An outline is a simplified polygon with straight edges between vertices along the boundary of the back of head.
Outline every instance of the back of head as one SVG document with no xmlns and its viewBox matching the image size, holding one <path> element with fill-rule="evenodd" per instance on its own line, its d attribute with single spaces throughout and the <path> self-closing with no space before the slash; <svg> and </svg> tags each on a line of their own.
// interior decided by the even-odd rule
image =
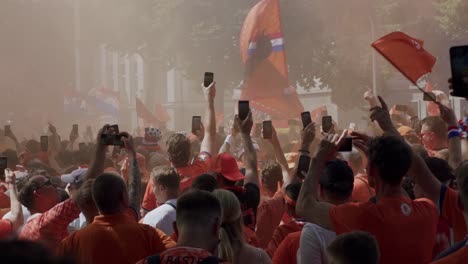
<svg viewBox="0 0 468 264">
<path fill-rule="evenodd" d="M 191 187 L 196 189 L 205 191 L 212 192 L 218 187 L 218 183 L 214 175 L 207 174 L 203 174 L 199 176 L 195 178 L 195 179 L 192 183 Z"/>
<path fill-rule="evenodd" d="M 191 144 L 189 139 L 184 135 L 180 133 L 172 134 L 168 139 L 166 143 L 167 147 L 167 153 L 170 161 L 177 167 L 186 166 L 189 162 L 191 154 Z"/>
<path fill-rule="evenodd" d="M 320 185 L 326 194 L 331 198 L 336 201 L 344 201 L 348 200 L 353 190 L 354 186 L 354 174 L 352 170 L 349 166 L 345 161 L 338 159 L 328 161 L 323 172 L 320 178 Z"/>
<path fill-rule="evenodd" d="M 428 131 L 433 132 L 434 132 L 438 139 L 445 139 L 447 135 L 447 126 L 445 122 L 441 117 L 437 116 L 428 116 L 422 120 L 421 125 L 427 127 Z"/>
<path fill-rule="evenodd" d="M 116 174 L 110 173 L 103 173 L 95 179 L 92 190 L 93 198 L 95 202 L 97 207 L 101 214 L 115 214 L 121 212 L 121 206 L 124 199 L 128 203 L 128 199 L 126 186 L 122 178 Z M 123 198 L 127 198 L 127 200 Z"/>
<path fill-rule="evenodd" d="M 264 165 L 262 170 L 261 173 L 262 186 L 263 186 L 270 192 L 274 194 L 277 190 L 277 186 L 278 182 L 282 182 L 283 181 L 282 176 L 282 169 L 278 162 L 274 161 L 267 161 Z"/>
<path fill-rule="evenodd" d="M 177 228 L 179 233 L 179 237 L 185 232 L 190 233 L 194 231 L 204 232 L 208 236 L 210 235 L 213 225 L 217 224 L 221 224 L 222 215 L 222 209 L 220 203 L 217 198 L 210 193 L 205 191 L 195 190 L 190 190 L 179 197 L 177 201 L 176 218 Z"/>
<path fill-rule="evenodd" d="M 402 179 L 407 173 L 411 165 L 412 159 L 412 150 L 407 144 L 398 138 L 393 136 L 384 136 L 380 137 L 377 137 L 370 141 L 368 145 L 369 168 L 373 166 L 382 181 L 387 184 L 394 185 L 400 185 Z"/>
<path fill-rule="evenodd" d="M 339 264 L 353 264 L 357 263 L 362 264 L 378 264 L 380 256 L 379 247 L 375 238 L 367 232 L 358 231 L 340 235 L 328 246 L 327 250 L 329 262 Z"/>
<path fill-rule="evenodd" d="M 154 185 L 160 185 L 164 186 L 169 190 L 172 192 L 176 192 L 179 190 L 180 180 L 179 174 L 177 172 L 173 167 L 167 166 L 159 166 L 161 167 L 154 168 L 152 172 L 151 173 L 151 178 L 153 182 Z"/>
<path fill-rule="evenodd" d="M 455 178 L 453 171 L 448 162 L 442 159 L 434 157 L 429 157 L 425 159 L 425 162 L 429 169 L 432 173 L 441 183 L 446 184 Z"/>
<path fill-rule="evenodd" d="M 458 184 L 458 188 L 461 200 L 464 206 L 464 211 L 468 216 L 468 161 L 464 161 L 457 169 L 455 173 L 457 178 Z"/>
<path fill-rule="evenodd" d="M 75 200 L 77 205 L 82 211 L 86 209 L 94 206 L 95 208 L 95 203 L 93 199 L 93 191 L 94 179 L 89 179 L 82 183 L 81 187 L 78 191 Z"/>
<path fill-rule="evenodd" d="M 29 264 L 46 264 L 73 263 L 75 262 L 63 260 L 55 258 L 53 254 L 44 246 L 42 244 L 30 241 L 18 240 L 6 241 L 8 240 L 0 241 L 0 255 L 1 263 L 8 264 L 18 263 Z"/>
<path fill-rule="evenodd" d="M 244 241 L 244 236 L 242 227 L 242 213 L 239 200 L 237 198 L 232 192 L 226 190 L 218 189 L 213 192 L 214 196 L 220 201 L 221 206 L 223 210 L 223 222 L 221 228 L 220 242 L 218 246 L 218 256 L 230 262 L 235 262 L 235 258 L 236 254 L 241 247 Z"/>
</svg>

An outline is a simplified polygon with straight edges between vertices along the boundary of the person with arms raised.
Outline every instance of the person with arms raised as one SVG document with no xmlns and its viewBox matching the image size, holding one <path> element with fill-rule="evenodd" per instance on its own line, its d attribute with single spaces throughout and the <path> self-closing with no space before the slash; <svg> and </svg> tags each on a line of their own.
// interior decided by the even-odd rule
<svg viewBox="0 0 468 264">
<path fill-rule="evenodd" d="M 24 219 L 21 204 L 18 199 L 17 189 L 16 184 L 16 175 L 9 169 L 5 169 L 4 173 L 5 177 L 5 181 L 8 185 L 10 199 L 11 209 L 11 215 L 10 219 L 0 220 L 0 239 L 4 239 L 7 238 L 19 229 L 24 223 Z"/>
<path fill-rule="evenodd" d="M 340 137 L 336 135 L 328 135 L 321 142 L 317 155 L 313 160 L 308 174 L 304 181 L 296 208 L 299 215 L 304 220 L 318 225 L 326 229 L 335 231 L 338 235 L 344 233 L 360 230 L 368 232 L 375 236 L 380 246 L 382 257 L 381 264 L 394 263 L 428 263 L 432 258 L 432 249 L 435 243 L 438 218 L 437 209 L 432 201 L 425 199 L 411 200 L 403 194 L 401 186 L 402 179 L 408 172 L 411 166 L 430 172 L 422 159 L 413 159 L 413 153 L 409 145 L 402 140 L 392 122 L 385 102 L 379 97 L 382 107 L 376 106 L 372 108 L 371 120 L 376 120 L 383 130 L 396 136 L 384 136 L 373 139 L 368 143 L 368 175 L 375 181 L 376 191 L 376 202 L 356 203 L 347 203 L 337 206 L 321 201 L 317 201 L 317 194 L 319 179 L 328 161 L 334 159 L 347 131 Z"/>
</svg>

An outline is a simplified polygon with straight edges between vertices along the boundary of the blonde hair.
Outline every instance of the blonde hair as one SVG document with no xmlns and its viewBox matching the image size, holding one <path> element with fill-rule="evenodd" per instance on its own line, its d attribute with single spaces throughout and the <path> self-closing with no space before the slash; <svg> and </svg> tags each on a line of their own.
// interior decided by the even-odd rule
<svg viewBox="0 0 468 264">
<path fill-rule="evenodd" d="M 220 231 L 220 242 L 218 246 L 218 257 L 235 264 L 235 259 L 243 245 L 245 243 L 243 231 L 242 214 L 240 203 L 236 196 L 231 192 L 226 190 L 218 189 L 213 192 L 214 196 L 220 201 L 223 212 L 223 220 Z"/>
</svg>

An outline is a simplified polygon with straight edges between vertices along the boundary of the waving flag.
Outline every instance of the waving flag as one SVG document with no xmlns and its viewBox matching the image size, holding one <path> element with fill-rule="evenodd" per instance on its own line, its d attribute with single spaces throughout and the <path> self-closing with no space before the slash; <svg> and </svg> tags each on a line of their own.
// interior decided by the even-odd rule
<svg viewBox="0 0 468 264">
<path fill-rule="evenodd" d="M 244 22 L 240 37 L 240 49 L 242 61 L 245 65 L 244 84 L 241 97 L 244 100 L 250 100 L 252 108 L 269 114 L 273 117 L 279 119 L 285 119 L 297 117 L 303 111 L 303 107 L 296 93 L 296 89 L 289 84 L 286 60 L 285 56 L 283 35 L 281 27 L 279 4 L 277 0 L 260 0 L 249 12 Z"/>
<path fill-rule="evenodd" d="M 372 46 L 380 53 L 414 84 L 416 85 L 418 80 L 424 75 L 432 71 L 432 68 L 436 61 L 436 58 L 429 53 L 423 48 L 424 42 L 421 40 L 413 38 L 401 32 L 393 32 L 372 43 Z"/>
<path fill-rule="evenodd" d="M 74 90 L 66 90 L 64 94 L 64 112 L 68 114 L 81 113 L 85 112 L 86 110 L 86 103 L 85 99 L 78 91 Z"/>
<path fill-rule="evenodd" d="M 170 119 L 170 117 L 166 109 L 167 108 L 164 108 L 162 104 L 157 103 L 155 106 L 155 112 L 157 119 L 161 122 L 165 123 L 169 121 Z"/>
<path fill-rule="evenodd" d="M 109 115 L 113 117 L 118 117 L 119 113 L 119 108 L 120 102 L 119 98 L 120 96 L 119 92 L 106 88 L 100 88 L 98 89 L 94 89 L 90 91 L 88 95 L 89 105 L 94 106 L 96 110 L 104 114 Z"/>
<path fill-rule="evenodd" d="M 143 120 L 145 128 L 146 127 L 159 127 L 160 122 L 159 121 L 146 107 L 142 101 L 137 97 L 136 98 L 136 107 L 137 117 Z"/>
</svg>

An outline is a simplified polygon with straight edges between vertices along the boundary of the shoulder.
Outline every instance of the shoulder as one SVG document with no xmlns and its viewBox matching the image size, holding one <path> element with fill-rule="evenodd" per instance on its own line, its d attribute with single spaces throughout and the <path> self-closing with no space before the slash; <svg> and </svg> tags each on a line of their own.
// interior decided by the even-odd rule
<svg viewBox="0 0 468 264">
<path fill-rule="evenodd" d="M 267 253 L 262 249 L 251 246 L 247 244 L 246 245 L 245 244 L 241 250 L 240 259 L 241 257 L 241 259 L 240 263 L 244 262 L 245 259 L 245 263 L 250 263 L 253 261 L 251 260 L 256 260 L 255 263 L 261 263 L 265 264 L 267 263 L 271 263 L 271 259 Z"/>
</svg>

